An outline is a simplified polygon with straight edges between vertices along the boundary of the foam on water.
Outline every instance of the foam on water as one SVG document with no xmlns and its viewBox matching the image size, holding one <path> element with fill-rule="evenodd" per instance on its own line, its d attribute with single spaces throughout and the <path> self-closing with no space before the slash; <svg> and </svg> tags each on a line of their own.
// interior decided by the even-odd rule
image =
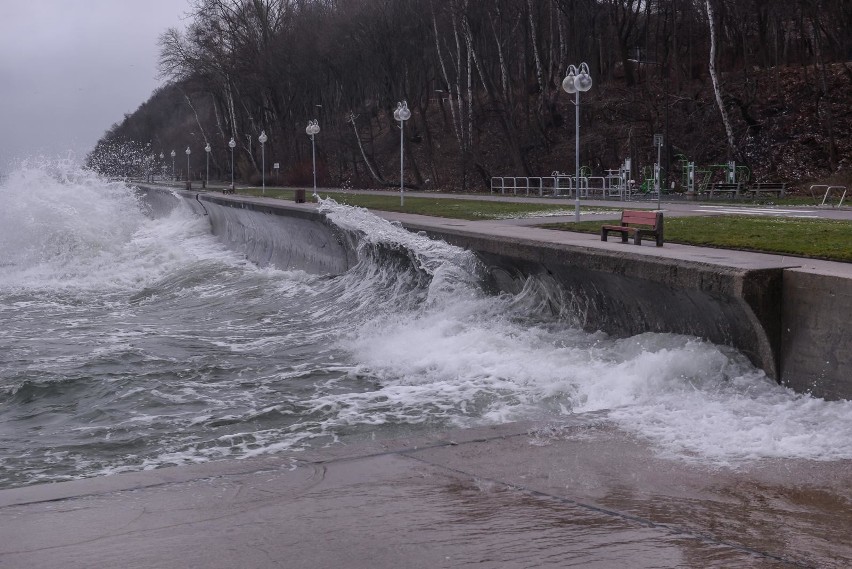
<svg viewBox="0 0 852 569">
<path fill-rule="evenodd" d="M 575 327 L 569 295 L 531 279 L 519 294 L 493 294 L 483 287 L 483 268 L 472 253 L 409 231 L 362 210 L 323 200 L 321 210 L 352 238 L 358 249 L 358 264 L 343 275 L 326 276 L 256 267 L 223 248 L 210 233 L 207 219 L 182 206 L 163 219 L 145 217 L 130 187 L 62 164 L 18 169 L 0 185 L 6 209 L 0 209 L 0 391 L 1 444 L 11 451 L 0 459 L 0 484 L 13 485 L 296 449 L 362 438 L 528 419 L 553 419 L 590 412 L 651 443 L 666 457 L 728 466 L 765 458 L 852 459 L 852 403 L 823 401 L 779 387 L 737 352 L 690 337 L 667 334 L 644 334 L 621 340 Z"/>
<path fill-rule="evenodd" d="M 668 334 L 644 334 L 626 339 L 612 339 L 601 333 L 588 334 L 549 314 L 552 305 L 541 298 L 545 288 L 531 281 L 519 295 L 488 296 L 474 284 L 471 253 L 413 234 L 362 211 L 327 203 L 323 208 L 337 225 L 362 230 L 370 243 L 391 243 L 409 250 L 420 266 L 435 274 L 467 275 L 444 280 L 427 302 L 413 311 L 384 313 L 368 321 L 341 341 L 358 359 L 358 373 L 377 377 L 381 385 L 374 391 L 319 398 L 316 405 L 338 405 L 342 422 L 422 420 L 419 407 L 430 406 L 430 413 L 445 416 L 450 423 L 462 426 L 489 421 L 505 421 L 559 414 L 603 411 L 622 428 L 651 441 L 667 456 L 732 465 L 745 460 L 786 457 L 828 460 L 852 458 L 852 401 L 829 402 L 790 391 L 766 377 L 737 352 L 690 337 Z"/>
</svg>

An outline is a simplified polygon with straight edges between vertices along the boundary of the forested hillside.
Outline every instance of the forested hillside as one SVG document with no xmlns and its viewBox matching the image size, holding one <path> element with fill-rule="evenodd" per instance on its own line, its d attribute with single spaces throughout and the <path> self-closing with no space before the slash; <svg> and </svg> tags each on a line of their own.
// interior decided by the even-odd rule
<svg viewBox="0 0 852 569">
<path fill-rule="evenodd" d="M 177 151 L 176 174 L 186 171 L 185 147 L 190 147 L 190 174 L 202 177 L 205 166 L 205 143 L 210 143 L 211 178 L 231 178 L 230 138 L 235 140 L 236 177 L 244 182 L 260 180 L 262 130 L 269 138 L 263 149 L 268 178 L 289 184 L 308 184 L 311 178 L 311 142 L 305 131 L 308 120 L 317 119 L 322 130 L 316 137 L 319 182 L 328 186 L 378 187 L 399 185 L 400 132 L 392 111 L 404 99 L 413 113 L 404 130 L 407 186 L 427 189 L 481 191 L 495 175 L 542 175 L 574 169 L 574 97 L 560 88 L 568 66 L 587 62 L 594 84 L 581 98 L 581 163 L 595 173 L 616 168 L 626 158 L 632 158 L 637 178 L 655 161 L 654 134 L 664 134 L 663 165 L 671 181 L 680 181 L 682 159 L 708 164 L 733 160 L 751 169 L 752 179 L 788 182 L 803 187 L 812 181 L 852 181 L 852 3 L 842 0 L 196 0 L 186 32 L 167 30 L 161 38 L 161 71 L 171 82 L 105 134 L 89 158 L 91 165 L 120 176 L 145 167 L 172 174 L 171 150 Z"/>
</svg>

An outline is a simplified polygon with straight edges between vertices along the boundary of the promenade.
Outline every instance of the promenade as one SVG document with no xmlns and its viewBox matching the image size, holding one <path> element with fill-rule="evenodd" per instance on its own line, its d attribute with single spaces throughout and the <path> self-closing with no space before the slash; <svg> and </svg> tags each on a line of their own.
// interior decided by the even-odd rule
<svg viewBox="0 0 852 569">
<path fill-rule="evenodd" d="M 0 491 L 0 568 L 36 568 L 286 568 L 291 569 L 337 567 L 373 569 L 478 567 L 485 568 L 649 568 L 654 567 L 717 568 L 848 567 L 852 561 L 852 465 L 850 461 L 820 462 L 776 459 L 756 462 L 734 469 L 660 458 L 642 442 L 618 430 L 601 417 L 591 413 L 557 422 L 512 424 L 442 433 L 426 438 L 379 441 L 255 459 L 226 461 Z"/>
</svg>

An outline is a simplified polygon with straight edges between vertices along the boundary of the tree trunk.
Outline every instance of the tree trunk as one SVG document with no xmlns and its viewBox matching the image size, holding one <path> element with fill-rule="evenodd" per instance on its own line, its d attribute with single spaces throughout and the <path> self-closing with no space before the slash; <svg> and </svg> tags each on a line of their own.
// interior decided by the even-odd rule
<svg viewBox="0 0 852 569">
<path fill-rule="evenodd" d="M 709 25 L 710 35 L 710 50 L 709 71 L 713 85 L 716 101 L 721 114 L 727 136 L 729 148 L 729 157 L 735 153 L 735 145 L 732 127 L 727 113 L 723 103 L 721 87 L 715 68 L 716 50 L 715 24 L 710 0 L 705 0 L 705 3 Z"/>
</svg>

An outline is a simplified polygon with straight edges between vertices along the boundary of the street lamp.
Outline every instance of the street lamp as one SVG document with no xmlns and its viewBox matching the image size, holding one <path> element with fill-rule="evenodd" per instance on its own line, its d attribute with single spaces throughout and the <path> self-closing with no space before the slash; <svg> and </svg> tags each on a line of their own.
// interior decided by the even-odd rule
<svg viewBox="0 0 852 569">
<path fill-rule="evenodd" d="M 317 119 L 308 122 L 306 129 L 306 133 L 311 137 L 313 165 L 313 180 L 314 190 L 313 195 L 316 200 L 317 196 L 316 170 L 315 149 L 315 144 L 314 137 L 320 130 Z"/>
<path fill-rule="evenodd" d="M 404 206 L 404 187 L 403 183 L 404 165 L 404 155 L 403 151 L 404 147 L 404 140 L 403 136 L 404 130 L 404 121 L 408 120 L 411 116 L 411 113 L 407 105 L 407 101 L 398 102 L 398 106 L 394 112 L 394 119 L 400 122 L 400 186 L 401 206 Z"/>
<path fill-rule="evenodd" d="M 268 139 L 267 135 L 265 135 L 265 131 L 262 131 L 258 139 L 262 146 L 262 195 L 265 195 L 265 143 Z"/>
<path fill-rule="evenodd" d="M 190 182 L 190 158 L 191 150 L 189 146 L 188 145 L 185 151 L 187 158 L 187 167 L 186 180 L 189 184 Z"/>
<path fill-rule="evenodd" d="M 162 151 L 159 155 L 159 157 L 161 164 L 161 177 L 164 182 L 165 179 L 165 170 L 164 155 Z"/>
<path fill-rule="evenodd" d="M 205 187 L 208 188 L 209 186 L 209 158 L 211 150 L 211 146 L 210 146 L 209 142 L 205 145 L 204 149 L 206 153 L 206 176 Z"/>
<path fill-rule="evenodd" d="M 172 150 L 170 154 L 172 158 L 173 164 L 173 174 L 172 179 L 173 183 L 176 179 L 175 172 L 175 160 L 176 154 L 175 150 Z"/>
<path fill-rule="evenodd" d="M 234 150 L 236 143 L 233 137 L 229 141 L 228 145 L 231 150 L 232 159 L 231 162 L 232 183 L 230 188 L 232 192 L 235 190 L 234 181 Z"/>
<path fill-rule="evenodd" d="M 575 108 L 576 112 L 575 127 L 575 132 L 576 136 L 575 143 L 576 154 L 575 159 L 575 189 L 576 193 L 575 204 L 575 218 L 576 222 L 580 221 L 580 142 L 580 109 L 579 96 L 581 91 L 586 93 L 592 86 L 592 79 L 589 73 L 588 65 L 585 62 L 580 64 L 579 70 L 574 65 L 570 65 L 567 71 L 567 75 L 562 82 L 563 89 L 569 94 L 575 94 Z"/>
</svg>

